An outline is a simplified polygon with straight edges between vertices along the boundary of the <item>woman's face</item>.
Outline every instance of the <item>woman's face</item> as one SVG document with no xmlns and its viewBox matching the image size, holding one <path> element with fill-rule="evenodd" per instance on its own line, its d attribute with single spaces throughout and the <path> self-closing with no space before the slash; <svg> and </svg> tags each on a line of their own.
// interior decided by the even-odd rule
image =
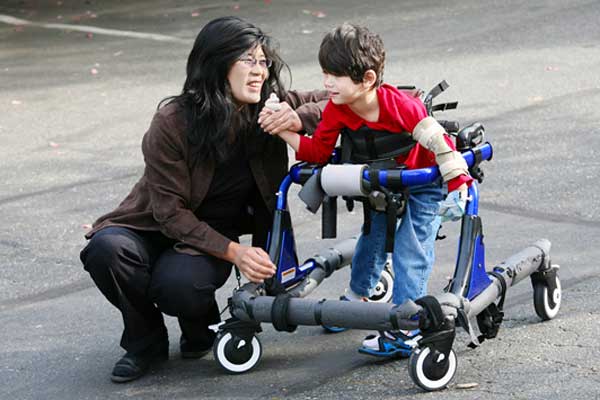
<svg viewBox="0 0 600 400">
<path fill-rule="evenodd" d="M 262 47 L 259 45 L 243 53 L 230 69 L 227 77 L 232 93 L 235 102 L 241 105 L 258 103 L 261 99 L 261 92 L 262 86 L 267 78 L 269 73 L 268 68 L 270 61 L 266 59 Z"/>
</svg>

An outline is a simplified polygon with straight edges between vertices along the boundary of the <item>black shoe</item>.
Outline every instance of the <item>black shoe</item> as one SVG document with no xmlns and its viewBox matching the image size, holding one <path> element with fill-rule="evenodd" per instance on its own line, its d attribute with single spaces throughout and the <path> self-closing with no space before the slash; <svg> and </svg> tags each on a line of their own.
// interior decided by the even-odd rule
<svg viewBox="0 0 600 400">
<path fill-rule="evenodd" d="M 189 341 L 182 335 L 180 339 L 180 345 L 181 357 L 184 359 L 195 359 L 204 357 L 208 353 L 209 353 L 212 347 L 212 344 L 208 345 L 201 343 L 194 343 Z"/>
<path fill-rule="evenodd" d="M 116 363 L 112 371 L 111 380 L 116 383 L 122 383 L 132 381 L 139 378 L 145 374 L 153 363 L 168 360 L 168 350 L 169 344 L 167 339 L 151 346 L 147 349 L 140 353 L 136 354 L 128 352 Z"/>
</svg>

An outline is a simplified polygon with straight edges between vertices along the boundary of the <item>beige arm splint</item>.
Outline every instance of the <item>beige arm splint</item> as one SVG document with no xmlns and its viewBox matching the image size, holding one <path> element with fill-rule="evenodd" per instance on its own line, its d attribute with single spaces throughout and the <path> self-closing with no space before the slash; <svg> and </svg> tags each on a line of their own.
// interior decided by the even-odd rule
<svg viewBox="0 0 600 400">
<path fill-rule="evenodd" d="M 465 160 L 459 152 L 452 150 L 444 138 L 445 130 L 433 117 L 426 117 L 418 123 L 414 129 L 412 134 L 415 140 L 422 146 L 428 150 L 432 151 L 435 155 L 436 163 L 438 164 L 441 176 L 445 182 L 464 174 L 468 174 L 468 167 Z"/>
</svg>

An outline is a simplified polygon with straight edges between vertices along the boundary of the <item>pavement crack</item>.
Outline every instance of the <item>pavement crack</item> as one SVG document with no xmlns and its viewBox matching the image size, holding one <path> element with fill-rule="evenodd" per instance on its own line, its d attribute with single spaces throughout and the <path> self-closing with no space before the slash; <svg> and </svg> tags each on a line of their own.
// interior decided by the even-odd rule
<svg viewBox="0 0 600 400">
<path fill-rule="evenodd" d="M 82 279 L 71 283 L 52 288 L 43 292 L 17 298 L 6 300 L 0 302 L 0 312 L 4 312 L 28 305 L 34 304 L 40 302 L 55 299 L 93 287 L 94 285 L 91 279 Z"/>
<path fill-rule="evenodd" d="M 56 193 L 79 187 L 107 182 L 112 182 L 120 180 L 128 179 L 135 176 L 139 176 L 139 173 L 128 173 L 107 178 L 94 178 L 77 182 L 52 187 L 36 191 L 3 198 L 0 199 L 0 206 L 11 203 L 21 201 L 21 200 L 51 193 Z"/>
</svg>

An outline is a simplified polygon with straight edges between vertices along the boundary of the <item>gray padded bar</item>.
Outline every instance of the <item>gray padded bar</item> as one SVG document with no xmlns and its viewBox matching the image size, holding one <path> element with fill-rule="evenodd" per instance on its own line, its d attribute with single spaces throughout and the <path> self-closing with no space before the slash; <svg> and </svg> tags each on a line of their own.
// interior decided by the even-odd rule
<svg viewBox="0 0 600 400">
<path fill-rule="evenodd" d="M 390 317 L 392 311 L 398 320 L 398 324 L 401 329 L 417 329 L 418 322 L 409 319 L 422 308 L 409 301 L 400 306 L 386 303 L 373 303 L 331 300 L 326 300 L 321 302 L 321 320 L 323 325 L 340 326 L 356 329 L 383 330 L 389 330 L 393 329 Z M 248 308 L 251 308 L 254 321 L 263 322 L 271 322 L 271 308 L 274 300 L 273 296 L 255 296 L 244 290 L 238 290 L 233 294 L 231 314 L 241 320 L 250 321 Z M 309 299 L 291 298 L 288 308 L 287 319 L 290 325 L 318 325 L 315 319 L 315 310 L 320 300 L 316 299 Z"/>
<path fill-rule="evenodd" d="M 500 273 L 504 278 L 508 289 L 538 270 L 544 270 L 549 268 L 549 255 L 551 244 L 547 239 L 540 239 L 532 245 L 513 255 L 495 267 L 494 271 Z M 478 315 L 482 311 L 490 304 L 498 299 L 501 294 L 501 285 L 496 277 L 490 276 L 492 283 L 486 289 L 470 302 L 470 310 L 467 314 L 469 317 Z"/>
</svg>

